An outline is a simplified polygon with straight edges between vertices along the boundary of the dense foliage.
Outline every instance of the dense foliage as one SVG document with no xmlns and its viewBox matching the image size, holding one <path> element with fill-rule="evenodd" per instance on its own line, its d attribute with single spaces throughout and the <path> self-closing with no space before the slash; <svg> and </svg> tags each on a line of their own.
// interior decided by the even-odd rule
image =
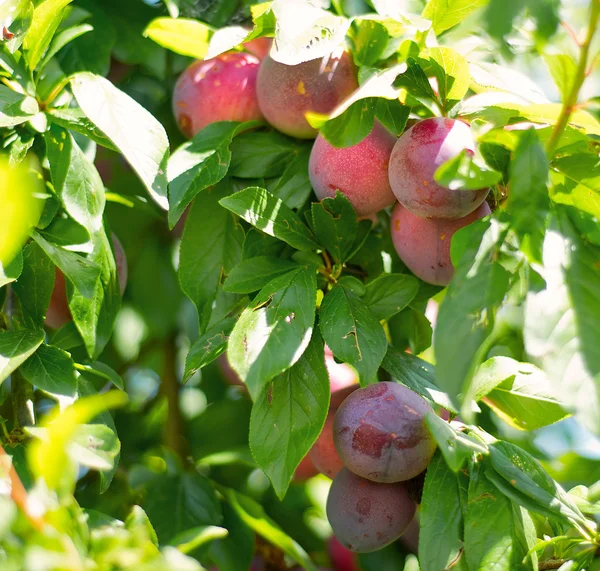
<svg viewBox="0 0 600 571">
<path fill-rule="evenodd" d="M 0 0 L 0 343 L 0 570 L 58 570 L 344 569 L 425 571 L 600 570 L 600 97 L 591 97 L 600 85 L 600 0 L 563 3 L 558 0 L 276 0 L 259 4 L 246 0 Z"/>
</svg>

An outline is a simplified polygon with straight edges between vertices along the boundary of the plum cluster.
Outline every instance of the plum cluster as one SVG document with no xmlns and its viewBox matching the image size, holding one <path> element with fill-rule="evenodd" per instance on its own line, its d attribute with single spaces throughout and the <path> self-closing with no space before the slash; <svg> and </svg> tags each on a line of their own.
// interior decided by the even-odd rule
<svg viewBox="0 0 600 571">
<path fill-rule="evenodd" d="M 434 117 L 418 121 L 397 138 L 376 120 L 371 132 L 358 144 L 344 148 L 334 147 L 307 122 L 306 112 L 329 114 L 358 88 L 357 71 L 350 55 L 342 52 L 296 65 L 287 65 L 277 62 L 269 55 L 270 39 L 262 38 L 243 44 L 246 51 L 225 53 L 209 60 L 195 62 L 180 77 L 174 90 L 173 109 L 180 129 L 188 138 L 193 136 L 210 123 L 225 120 L 236 121 L 265 120 L 278 130 L 290 136 L 306 139 L 316 138 L 309 161 L 309 178 L 318 199 L 334 196 L 339 190 L 351 201 L 359 217 L 373 218 L 378 211 L 392 206 L 391 235 L 397 253 L 409 269 L 424 281 L 437 285 L 448 285 L 454 271 L 450 257 L 451 238 L 457 230 L 490 213 L 485 199 L 489 189 L 466 191 L 443 187 L 435 181 L 434 174 L 440 165 L 464 151 L 474 153 L 474 143 L 470 127 L 460 120 Z"/>
</svg>

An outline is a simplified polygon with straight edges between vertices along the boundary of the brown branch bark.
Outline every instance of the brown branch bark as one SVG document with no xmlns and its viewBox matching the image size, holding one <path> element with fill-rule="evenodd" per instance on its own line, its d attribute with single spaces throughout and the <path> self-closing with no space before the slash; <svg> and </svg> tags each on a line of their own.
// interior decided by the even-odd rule
<svg viewBox="0 0 600 571">
<path fill-rule="evenodd" d="M 44 522 L 40 517 L 32 515 L 29 511 L 27 499 L 28 499 L 27 492 L 22 483 L 15 469 L 9 456 L 0 444 L 0 462 L 4 468 L 8 473 L 11 485 L 11 497 L 17 506 L 24 514 L 35 529 L 41 532 Z"/>
</svg>

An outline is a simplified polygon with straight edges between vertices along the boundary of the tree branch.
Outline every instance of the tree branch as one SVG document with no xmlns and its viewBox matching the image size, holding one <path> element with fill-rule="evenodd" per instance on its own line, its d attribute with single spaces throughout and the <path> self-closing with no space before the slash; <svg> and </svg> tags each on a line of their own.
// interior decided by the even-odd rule
<svg viewBox="0 0 600 571">
<path fill-rule="evenodd" d="M 0 444 L 0 464 L 8 473 L 11 485 L 11 497 L 17 506 L 24 514 L 35 529 L 39 531 L 43 528 L 44 521 L 41 518 L 30 513 L 28 505 L 28 497 L 27 492 L 22 483 L 15 469 L 11 459 L 2 446 Z"/>
<path fill-rule="evenodd" d="M 538 571 L 546 571 L 551 570 L 558 569 L 568 560 L 560 559 L 551 559 L 538 563 Z"/>
<path fill-rule="evenodd" d="M 558 119 L 547 145 L 546 151 L 550 160 L 552 160 L 558 144 L 562 135 L 568 124 L 571 116 L 577 104 L 579 93 L 587 75 L 589 53 L 592 40 L 595 34 L 597 28 L 600 15 L 600 0 L 591 0 L 590 18 L 586 37 L 581 46 L 581 50 L 577 69 L 570 92 L 564 102 Z"/>
<path fill-rule="evenodd" d="M 167 339 L 164 346 L 164 367 L 161 382 L 161 392 L 167 400 L 168 406 L 168 411 L 164 435 L 164 444 L 175 452 L 184 462 L 189 453 L 187 441 L 185 435 L 185 425 L 179 404 L 179 394 L 180 386 L 177 376 L 176 361 L 177 351 L 175 334 L 171 334 Z"/>
</svg>

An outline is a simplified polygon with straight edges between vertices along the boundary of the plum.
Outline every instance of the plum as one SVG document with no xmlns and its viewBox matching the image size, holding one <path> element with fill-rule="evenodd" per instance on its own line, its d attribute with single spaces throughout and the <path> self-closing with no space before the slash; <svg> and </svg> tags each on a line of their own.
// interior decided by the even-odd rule
<svg viewBox="0 0 600 571">
<path fill-rule="evenodd" d="M 54 287 L 46 315 L 45 324 L 52 329 L 58 329 L 67 323 L 72 320 L 67 298 L 65 277 L 61 270 L 56 268 Z M 117 237 L 113 234 L 112 237 L 116 267 L 121 293 L 122 296 L 127 285 L 128 270 L 127 261 L 124 249 Z"/>
<path fill-rule="evenodd" d="M 346 467 L 356 474 L 373 481 L 384 483 L 391 483 L 408 480 L 426 469 L 436 449 L 436 444 L 425 423 L 425 414 L 433 410 L 424 399 L 409 389 L 395 382 L 379 382 L 353 392 L 342 404 L 337 411 L 334 422 L 334 442 L 340 457 Z"/>
<path fill-rule="evenodd" d="M 375 551 L 384 547 L 399 538 L 414 517 L 416 505 L 410 498 L 403 482 L 387 484 L 374 482 L 356 475 L 345 467 L 338 474 L 333 481 L 327 501 L 327 516 L 335 535 L 342 545 L 352 551 L 362 553 Z"/>
<path fill-rule="evenodd" d="M 453 220 L 439 219 L 428 219 L 417 216 L 398 203 L 393 210 L 390 226 L 394 246 L 399 256 L 406 265 L 416 276 L 429 283 L 443 286 L 448 285 L 454 273 L 454 268 L 451 262 L 450 251 L 451 239 L 456 231 L 491 213 L 488 203 L 484 202 L 475 210 L 463 218 Z"/>
<path fill-rule="evenodd" d="M 345 363 L 337 363 L 328 347 L 325 345 L 325 361 L 330 383 L 331 398 L 330 407 L 337 408 L 349 394 L 359 387 L 358 382 L 358 377 L 354 369 Z"/>
<path fill-rule="evenodd" d="M 332 55 L 327 58 L 313 60 L 290 66 L 277 62 L 269 55 L 263 59 L 258 74 L 256 86 L 259 106 L 267 121 L 281 132 L 295 137 L 308 139 L 316 137 L 317 131 L 311 127 L 305 117 L 305 112 L 328 114 L 358 87 L 356 69 L 350 55 L 344 51 L 341 55 Z"/>
<path fill-rule="evenodd" d="M 333 479 L 344 466 L 335 447 L 333 439 L 333 428 L 335 411 L 331 411 L 327 418 L 322 431 L 309 452 L 310 459 L 317 470 L 329 478 Z"/>
<path fill-rule="evenodd" d="M 396 202 L 389 182 L 388 169 L 390 155 L 396 141 L 396 137 L 376 121 L 370 134 L 362 141 L 356 145 L 344 148 L 337 148 L 328 143 L 322 135 L 318 136 L 312 148 L 309 164 L 309 177 L 316 195 L 321 200 L 327 197 L 334 197 L 337 190 L 343 193 L 349 200 L 359 216 L 370 216 Z"/>
<path fill-rule="evenodd" d="M 303 482 L 315 476 L 319 473 L 317 469 L 314 465 L 309 455 L 306 455 L 301 461 L 295 471 L 293 478 L 294 481 L 299 482 Z"/>
<path fill-rule="evenodd" d="M 327 550 L 335 571 L 360 571 L 357 555 L 343 546 L 335 536 L 332 536 L 327 543 Z"/>
<path fill-rule="evenodd" d="M 393 192 L 400 203 L 414 214 L 426 218 L 456 219 L 466 216 L 482 204 L 489 192 L 488 188 L 473 191 L 449 189 L 438 184 L 433 177 L 439 166 L 458 155 L 463 150 L 473 153 L 475 148 L 470 126 L 460 121 L 447 118 L 429 118 L 419 122 L 403 133 L 396 143 L 390 157 L 389 168 L 389 180 Z"/>
<path fill-rule="evenodd" d="M 248 41 L 243 44 L 244 49 L 249 52 L 253 55 L 262 60 L 269 54 L 273 41 L 273 39 L 268 37 L 261 37 Z"/>
<path fill-rule="evenodd" d="M 235 52 L 237 53 L 225 53 L 205 61 L 198 61 L 189 66 L 181 75 L 176 84 L 173 95 L 173 110 L 179 128 L 186 137 L 191 138 L 210 123 L 221 121 L 239 121 L 262 120 L 263 116 L 258 105 L 256 90 L 256 83 L 260 60 L 249 53 Z"/>
<path fill-rule="evenodd" d="M 218 357 L 217 362 L 218 367 L 223 377 L 228 384 L 234 386 L 238 386 L 245 387 L 245 385 L 237 373 L 233 369 L 230 364 L 226 354 L 223 354 Z"/>
</svg>

